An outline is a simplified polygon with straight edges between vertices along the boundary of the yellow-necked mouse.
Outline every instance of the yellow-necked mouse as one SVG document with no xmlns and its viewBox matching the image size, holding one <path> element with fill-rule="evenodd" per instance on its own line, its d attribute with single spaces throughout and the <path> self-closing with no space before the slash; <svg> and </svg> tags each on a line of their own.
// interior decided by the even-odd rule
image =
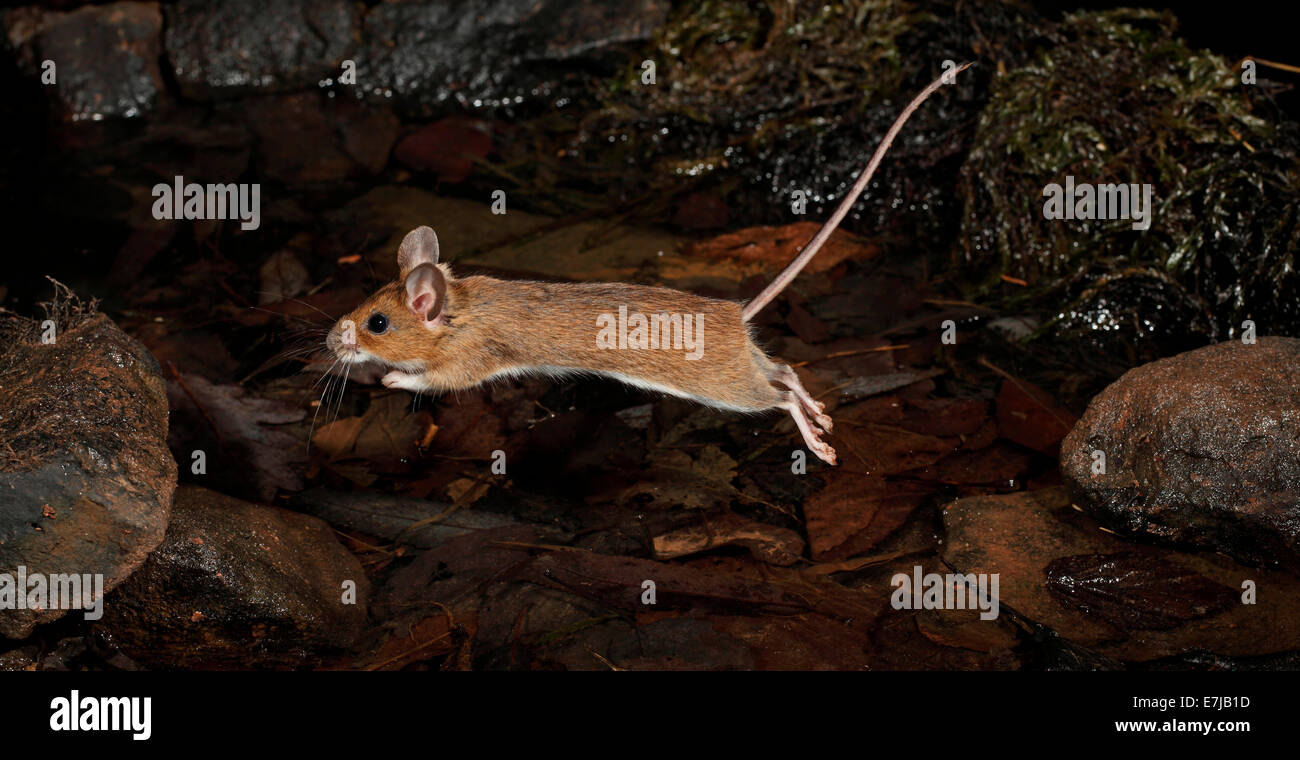
<svg viewBox="0 0 1300 760">
<path fill-rule="evenodd" d="M 909 103 L 888 131 L 850 192 L 810 243 L 768 287 L 748 304 L 707 298 L 672 289 L 615 283 L 547 283 L 498 280 L 482 276 L 455 278 L 447 265 L 439 262 L 438 238 L 430 227 L 421 227 L 407 234 L 398 251 L 399 280 L 384 286 L 331 329 L 325 344 L 344 363 L 378 362 L 392 369 L 381 380 L 388 388 L 435 392 L 466 389 L 496 378 L 527 374 L 560 375 L 593 373 L 722 409 L 752 413 L 781 409 L 791 414 L 811 452 L 833 465 L 837 454 L 820 436 L 833 426 L 822 405 L 809 395 L 789 366 L 772 360 L 754 342 L 748 321 L 787 286 L 826 241 L 860 195 L 906 120 L 933 92 L 971 64 L 966 64 L 932 83 Z"/>
</svg>

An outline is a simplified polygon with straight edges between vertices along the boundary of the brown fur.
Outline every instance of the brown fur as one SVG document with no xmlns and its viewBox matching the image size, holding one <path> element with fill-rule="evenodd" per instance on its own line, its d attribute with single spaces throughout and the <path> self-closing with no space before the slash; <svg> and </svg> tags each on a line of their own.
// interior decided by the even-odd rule
<svg viewBox="0 0 1300 760">
<path fill-rule="evenodd" d="M 387 387 L 445 392 L 474 387 L 488 380 L 517 373 L 593 372 L 721 408 L 749 413 L 781 408 L 790 413 L 811 452 L 833 465 L 837 454 L 820 437 L 833 426 L 822 405 L 809 395 L 790 366 L 773 362 L 752 340 L 747 320 L 779 294 L 813 257 L 857 199 L 910 114 L 948 79 L 936 79 L 907 105 L 881 141 L 869 163 L 831 217 L 800 255 L 748 306 L 668 289 L 616 283 L 561 284 L 503 281 L 477 276 L 457 280 L 439 258 L 437 235 L 428 226 L 415 229 L 404 238 L 397 256 L 402 279 L 383 288 L 337 324 L 327 338 L 327 346 L 346 362 L 377 360 L 396 368 L 382 379 Z M 692 361 L 686 348 L 600 348 L 601 315 L 617 316 L 622 306 L 629 315 L 703 315 L 703 353 Z M 390 325 L 384 334 L 372 334 L 365 327 L 374 313 L 384 313 Z M 356 345 L 343 345 L 343 324 L 349 320 L 355 324 Z"/>
<path fill-rule="evenodd" d="M 742 413 L 789 409 L 807 438 L 810 434 L 805 412 L 825 431 L 832 426 L 821 407 L 807 395 L 789 367 L 775 363 L 755 345 L 741 316 L 741 304 L 663 288 L 613 283 L 547 283 L 499 280 L 479 275 L 456 279 L 446 265 L 436 264 L 447 285 L 442 311 L 426 322 L 412 310 L 409 290 L 401 280 L 385 286 L 347 315 L 332 329 L 326 344 L 343 359 L 351 361 L 377 360 L 398 370 L 384 377 L 384 385 L 411 390 L 443 392 L 472 388 L 491 379 L 512 374 L 583 372 L 611 375 L 623 381 Z M 696 360 L 688 359 L 688 348 L 600 348 L 601 315 L 616 321 L 621 306 L 630 314 L 703 315 L 702 328 L 695 328 L 701 349 Z M 342 345 L 342 327 L 349 319 L 355 326 L 357 351 Z M 375 313 L 385 314 L 388 330 L 376 336 L 366 326 Z M 809 442 L 819 456 L 833 462 L 834 451 L 818 440 Z"/>
<path fill-rule="evenodd" d="M 540 367 L 625 375 L 701 401 L 744 411 L 763 411 L 780 405 L 784 395 L 766 379 L 774 365 L 750 339 L 746 326 L 740 320 L 740 304 L 668 289 L 624 284 L 510 282 L 479 276 L 454 279 L 444 265 L 440 266 L 448 280 L 444 322 L 428 329 L 406 308 L 406 293 L 401 283 L 389 284 L 344 318 L 357 324 L 357 343 L 362 350 L 392 366 L 417 360 L 426 368 L 423 378 L 431 391 L 450 391 L 474 387 L 497 375 Z M 621 305 L 631 314 L 704 314 L 702 356 L 690 361 L 684 349 L 597 348 L 599 315 L 617 315 Z M 372 336 L 364 325 L 376 311 L 389 317 L 389 332 Z"/>
</svg>

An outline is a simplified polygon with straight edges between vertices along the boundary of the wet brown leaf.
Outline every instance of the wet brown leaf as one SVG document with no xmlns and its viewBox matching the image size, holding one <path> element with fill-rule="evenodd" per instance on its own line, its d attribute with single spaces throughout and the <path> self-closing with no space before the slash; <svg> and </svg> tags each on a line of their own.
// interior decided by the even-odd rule
<svg viewBox="0 0 1300 760">
<path fill-rule="evenodd" d="M 306 268 L 291 250 L 283 249 L 271 255 L 261 267 L 259 271 L 259 283 L 258 302 L 263 305 L 295 297 L 306 292 L 311 286 L 310 276 Z"/>
<path fill-rule="evenodd" d="M 409 412 L 409 395 L 393 393 L 375 397 L 363 416 L 343 418 L 320 426 L 312 439 L 313 445 L 329 456 L 333 460 L 357 458 L 375 462 L 391 462 L 408 458 L 418 454 L 418 445 L 433 420 L 427 411 Z"/>
<path fill-rule="evenodd" d="M 843 559 L 869 550 L 886 538 L 904 523 L 911 512 L 933 493 L 933 488 L 924 484 L 887 482 L 883 477 L 847 473 L 837 477 L 804 504 L 807 531 L 813 558 L 823 562 Z"/>
<path fill-rule="evenodd" d="M 822 225 L 818 222 L 808 221 L 782 226 L 758 226 L 722 235 L 709 240 L 688 245 L 685 254 L 694 257 L 727 258 L 745 262 L 760 262 L 777 271 L 787 265 L 813 237 Z M 817 255 L 808 265 L 805 271 L 811 273 L 825 272 L 848 258 L 871 259 L 880 252 L 875 245 L 842 230 L 836 230 Z"/>
<path fill-rule="evenodd" d="M 1008 377 L 1003 381 L 996 403 L 996 416 L 1002 437 L 1053 457 L 1057 456 L 1061 439 L 1070 431 L 1077 419 L 1071 412 L 1057 405 L 1051 395 L 1034 385 L 1022 380 Z"/>
<path fill-rule="evenodd" d="M 1159 630 L 1173 628 L 1186 621 L 1210 616 L 1233 605 L 1238 597 L 1233 590 L 1172 562 L 1138 552 L 1123 552 L 1112 554 L 1089 554 L 1061 557 L 1051 562 L 1045 570 L 1047 588 L 1063 602 L 1090 614 L 1096 614 L 1123 629 Z"/>
<path fill-rule="evenodd" d="M 173 449 L 184 451 L 183 461 L 190 462 L 190 449 L 202 449 L 208 454 L 208 472 L 244 485 L 242 492 L 248 492 L 248 482 L 251 476 L 252 492 L 265 501 L 273 500 L 278 488 L 296 492 L 304 487 L 295 465 L 306 461 L 306 448 L 302 441 L 278 426 L 305 419 L 305 412 L 300 408 L 277 400 L 257 397 L 238 385 L 217 385 L 198 375 L 179 374 L 167 383 L 168 400 L 173 412 L 173 427 L 168 439 Z"/>
<path fill-rule="evenodd" d="M 804 547 L 804 540 L 794 531 L 728 514 L 709 517 L 705 522 L 658 536 L 653 539 L 653 548 L 657 559 L 668 559 L 701 552 L 731 544 L 744 547 L 757 559 L 772 565 L 787 566 L 798 562 Z"/>
<path fill-rule="evenodd" d="M 480 120 L 457 116 L 452 116 L 420 128 L 401 139 L 394 150 L 394 158 L 414 168 L 437 173 L 441 181 L 448 183 L 459 183 L 467 179 L 472 173 L 475 159 L 484 158 L 492 149 L 492 137 L 486 124 Z"/>
</svg>

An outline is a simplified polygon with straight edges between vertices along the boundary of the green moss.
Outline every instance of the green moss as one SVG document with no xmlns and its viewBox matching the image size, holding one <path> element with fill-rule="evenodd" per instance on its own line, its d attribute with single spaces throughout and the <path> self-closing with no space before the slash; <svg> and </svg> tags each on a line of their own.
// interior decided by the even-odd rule
<svg viewBox="0 0 1300 760">
<path fill-rule="evenodd" d="M 675 114 L 728 131 L 752 118 L 843 98 L 861 99 L 877 91 L 893 91 L 900 83 L 901 58 L 897 39 L 919 19 L 911 4 L 902 0 L 851 0 L 844 2 L 702 0 L 681 5 L 658 35 L 648 55 L 656 64 L 656 86 L 640 86 L 640 61 L 611 83 L 606 100 L 610 107 L 643 118 Z"/>
<path fill-rule="evenodd" d="M 569 211 L 607 210 L 615 198 L 643 219 L 667 220 L 675 203 L 686 193 L 706 186 L 721 197 L 747 187 L 732 198 L 736 222 L 770 221 L 787 204 L 793 177 L 786 175 L 787 165 L 814 166 L 816 157 L 791 155 L 791 145 L 859 167 L 858 152 L 867 148 L 858 117 L 885 94 L 897 93 L 916 71 L 901 59 L 899 37 L 926 16 L 904 0 L 853 0 L 831 3 L 802 0 L 696 0 L 679 4 L 650 44 L 630 56 L 621 71 L 591 93 L 591 102 L 535 123 L 501 169 L 528 187 L 528 196 L 554 199 Z M 642 84 L 644 60 L 655 63 L 655 84 Z M 798 188 L 809 189 L 809 171 L 800 172 Z M 926 58 L 926 75 L 941 61 Z"/>
<path fill-rule="evenodd" d="M 1049 316 L 1052 334 L 1087 338 L 1139 360 L 1210 339 L 1231 337 L 1244 319 L 1256 319 L 1262 332 L 1300 332 L 1300 288 L 1295 269 L 1300 201 L 1298 141 L 1292 125 L 1280 126 L 1263 89 L 1241 84 L 1240 73 L 1221 57 L 1191 49 L 1175 37 L 1173 16 L 1143 9 L 1073 14 L 1048 35 L 1048 45 L 1035 60 L 996 79 L 960 180 L 966 203 L 955 261 L 984 300 Z M 1081 183 L 1152 183 L 1155 207 L 1151 229 L 1134 231 L 1129 220 L 1055 221 L 1043 218 L 1044 185 L 1064 182 L 1068 174 Z M 1002 274 L 1029 282 L 1026 289 L 1005 284 Z"/>
</svg>

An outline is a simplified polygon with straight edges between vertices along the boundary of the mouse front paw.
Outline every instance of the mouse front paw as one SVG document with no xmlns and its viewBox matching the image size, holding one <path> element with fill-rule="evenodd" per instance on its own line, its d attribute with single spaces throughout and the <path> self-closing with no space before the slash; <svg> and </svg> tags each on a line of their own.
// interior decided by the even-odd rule
<svg viewBox="0 0 1300 760">
<path fill-rule="evenodd" d="M 391 389 L 399 389 L 411 391 L 418 391 L 423 390 L 425 386 L 421 381 L 421 376 L 417 374 L 412 374 L 394 370 L 384 375 L 381 381 L 384 386 Z"/>
</svg>

